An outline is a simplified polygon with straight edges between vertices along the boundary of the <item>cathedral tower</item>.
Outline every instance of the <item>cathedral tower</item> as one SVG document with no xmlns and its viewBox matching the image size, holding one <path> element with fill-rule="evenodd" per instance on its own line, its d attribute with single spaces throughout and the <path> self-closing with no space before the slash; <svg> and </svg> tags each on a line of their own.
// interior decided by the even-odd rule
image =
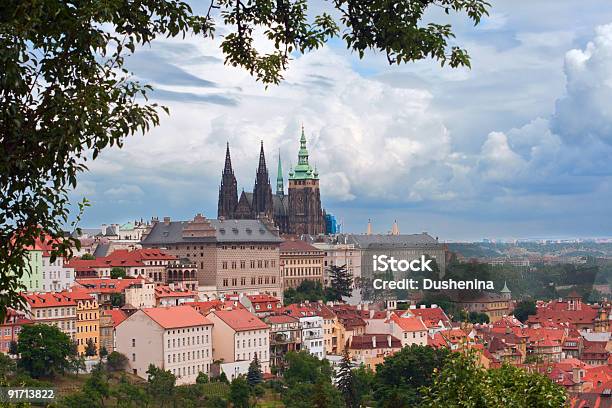
<svg viewBox="0 0 612 408">
<path fill-rule="evenodd" d="M 221 184 L 219 189 L 218 210 L 218 218 L 223 217 L 227 219 L 234 218 L 234 212 L 238 203 L 237 188 L 237 182 L 232 167 L 229 147 L 229 143 L 227 143 L 226 150 L 225 165 L 222 174 Z"/>
<path fill-rule="evenodd" d="M 290 232 L 297 235 L 307 234 L 312 235 L 320 234 L 325 232 L 323 213 L 321 203 L 319 185 L 319 179 L 317 171 L 310 166 L 308 159 L 308 151 L 306 147 L 306 140 L 303 125 L 300 140 L 300 148 L 298 154 L 298 163 L 295 168 L 290 171 L 289 176 L 289 204 L 288 202 Z"/>
<path fill-rule="evenodd" d="M 276 194 L 276 195 L 281 197 L 284 196 L 284 182 L 282 168 L 280 152 L 280 149 L 279 151 L 278 164 L 277 173 Z"/>
<path fill-rule="evenodd" d="M 258 167 L 256 175 L 255 184 L 253 192 L 253 198 L 252 209 L 255 216 L 264 215 L 268 217 L 272 220 L 273 218 L 273 209 L 272 192 L 267 167 L 265 161 L 265 156 L 263 146 L 263 141 L 261 141 L 260 154 Z"/>
</svg>

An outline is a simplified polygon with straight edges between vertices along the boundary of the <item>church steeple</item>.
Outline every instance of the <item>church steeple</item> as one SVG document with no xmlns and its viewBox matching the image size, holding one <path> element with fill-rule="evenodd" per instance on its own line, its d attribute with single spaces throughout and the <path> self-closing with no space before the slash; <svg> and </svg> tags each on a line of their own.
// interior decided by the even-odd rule
<svg viewBox="0 0 612 408">
<path fill-rule="evenodd" d="M 231 219 L 234 218 L 234 213 L 238 202 L 237 189 L 237 182 L 232 167 L 229 147 L 229 143 L 226 144 L 226 153 L 224 169 L 223 168 L 221 183 L 219 190 L 218 211 L 218 217 L 223 217 L 227 219 Z"/>
<path fill-rule="evenodd" d="M 300 148 L 298 154 L 298 163 L 289 176 L 290 179 L 299 180 L 314 179 L 318 179 L 318 174 L 312 167 L 309 163 L 309 154 L 306 145 L 306 139 L 303 125 L 302 124 L 300 143 Z"/>
<path fill-rule="evenodd" d="M 282 167 L 281 160 L 280 150 L 279 148 L 278 164 L 277 175 L 276 194 L 280 196 L 284 196 L 284 183 Z"/>
<path fill-rule="evenodd" d="M 272 191 L 267 167 L 266 165 L 263 144 L 263 139 L 260 146 L 260 154 L 259 161 L 253 193 L 253 208 L 255 215 L 265 214 L 267 216 L 272 220 L 273 214 Z"/>
</svg>

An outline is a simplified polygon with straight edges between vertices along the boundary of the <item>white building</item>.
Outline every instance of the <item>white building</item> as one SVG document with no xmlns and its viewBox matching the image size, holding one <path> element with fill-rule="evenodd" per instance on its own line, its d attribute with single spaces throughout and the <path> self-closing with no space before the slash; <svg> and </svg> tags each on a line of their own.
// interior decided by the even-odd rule
<svg viewBox="0 0 612 408">
<path fill-rule="evenodd" d="M 323 318 L 320 316 L 303 316 L 299 318 L 301 330 L 302 345 L 301 348 L 320 359 L 324 359 L 326 356 L 323 334 Z"/>
<path fill-rule="evenodd" d="M 206 316 L 214 325 L 213 333 L 214 351 L 214 360 L 224 360 L 220 367 L 222 372 L 231 380 L 242 374 L 246 375 L 250 364 L 256 354 L 261 366 L 262 372 L 270 372 L 269 353 L 269 326 L 252 313 L 245 309 L 234 309 L 230 310 L 214 310 Z"/>
<path fill-rule="evenodd" d="M 129 358 L 129 368 L 134 374 L 146 379 L 149 364 L 153 364 L 161 369 L 171 371 L 177 378 L 177 384 L 193 384 L 201 371 L 209 376 L 213 359 L 212 340 L 213 325 L 211 321 L 189 306 L 147 308 L 139 310 L 117 325 L 115 333 L 116 350 Z"/>
<path fill-rule="evenodd" d="M 45 251 L 42 257 L 42 292 L 57 292 L 68 289 L 74 284 L 75 278 L 75 269 L 64 265 L 64 257 L 57 257 L 54 262 L 51 262 L 51 254 Z"/>
<path fill-rule="evenodd" d="M 312 245 L 321 250 L 324 251 L 324 285 L 329 287 L 330 281 L 328 270 L 328 266 L 341 266 L 346 265 L 347 269 L 352 275 L 354 279 L 354 284 L 358 284 L 361 277 L 361 250 L 353 244 L 337 243 L 312 243 Z"/>
</svg>

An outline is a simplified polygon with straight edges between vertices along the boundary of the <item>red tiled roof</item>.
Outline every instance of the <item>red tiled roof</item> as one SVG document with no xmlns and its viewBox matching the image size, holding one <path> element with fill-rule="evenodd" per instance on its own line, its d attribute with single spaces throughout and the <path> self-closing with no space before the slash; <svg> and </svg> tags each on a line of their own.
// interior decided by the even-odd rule
<svg viewBox="0 0 612 408">
<path fill-rule="evenodd" d="M 115 327 L 125 320 L 128 316 L 125 312 L 119 309 L 112 309 L 110 310 L 105 310 L 101 312 L 103 313 L 101 314 L 110 316 L 113 323 L 114 328 Z"/>
<path fill-rule="evenodd" d="M 271 324 L 278 324 L 295 323 L 299 321 L 298 319 L 288 315 L 271 315 L 264 318 L 264 322 Z"/>
<path fill-rule="evenodd" d="M 386 334 L 366 334 L 360 335 L 352 336 L 349 348 L 352 349 L 369 349 L 398 348 L 398 349 L 402 347 L 400 340 L 393 336 Z M 391 341 L 391 345 L 389 347 L 389 340 Z M 374 338 L 375 340 L 375 346 L 374 343 Z"/>
<path fill-rule="evenodd" d="M 427 338 L 427 342 L 428 346 L 435 348 L 447 347 L 448 345 L 446 341 L 442 335 L 438 332 L 437 332 L 432 336 L 428 336 Z"/>
<path fill-rule="evenodd" d="M 396 310 L 395 313 L 402 317 L 405 316 L 409 317 L 412 316 L 419 316 L 423 321 L 428 328 L 437 327 L 440 321 L 442 321 L 442 324 L 447 327 L 451 325 L 451 321 L 450 320 L 442 308 L 438 307 L 430 307 L 426 308 L 419 308 L 403 310 Z"/>
<path fill-rule="evenodd" d="M 87 291 L 91 293 L 121 293 L 127 288 L 135 284 L 143 284 L 143 278 L 129 278 L 121 279 L 99 278 L 83 278 L 76 280 L 76 283 L 81 286 Z M 144 281 L 149 282 L 146 279 Z"/>
<path fill-rule="evenodd" d="M 273 296 L 265 294 L 260 294 L 256 295 L 247 295 L 247 297 L 251 302 L 252 303 L 280 303 L 280 299 L 277 298 Z"/>
<path fill-rule="evenodd" d="M 155 288 L 155 294 L 156 298 L 173 297 L 194 297 L 192 298 L 198 297 L 196 293 L 189 290 L 177 289 L 172 289 L 168 286 L 164 285 L 160 285 Z"/>
<path fill-rule="evenodd" d="M 206 315 L 212 310 L 239 309 L 246 309 L 243 305 L 237 301 L 233 301 L 227 300 L 224 301 L 216 299 L 209 301 L 202 301 L 188 302 L 184 304 L 192 307 L 202 314 Z"/>
<path fill-rule="evenodd" d="M 319 253 L 322 257 L 323 251 L 311 245 L 306 242 L 299 240 L 285 240 L 280 245 L 280 252 L 314 252 Z"/>
<path fill-rule="evenodd" d="M 48 292 L 44 293 L 21 293 L 30 307 L 34 308 L 59 307 L 76 306 L 75 300 L 64 295 L 63 292 L 58 293 L 52 292 Z"/>
<path fill-rule="evenodd" d="M 254 330 L 267 329 L 269 326 L 255 315 L 245 309 L 235 309 L 233 310 L 221 310 L 211 311 L 211 314 L 213 314 L 223 321 L 235 331 L 241 331 Z"/>
<path fill-rule="evenodd" d="M 188 306 L 174 306 L 172 307 L 167 307 L 147 308 L 141 309 L 143 312 L 162 327 L 166 329 L 171 329 L 207 325 L 212 325 L 213 323 L 194 309 Z"/>
<path fill-rule="evenodd" d="M 127 267 L 138 267 L 145 266 L 143 261 L 156 260 L 176 260 L 176 256 L 165 253 L 159 249 L 138 249 L 133 251 L 123 250 L 116 250 L 105 257 L 99 257 L 93 260 L 84 260 L 76 258 L 71 259 L 66 265 L 78 271 L 84 271 L 96 268 Z"/>
<path fill-rule="evenodd" d="M 420 317 L 400 317 L 393 313 L 390 318 L 390 319 L 398 325 L 402 330 L 407 332 L 426 331 L 427 328 Z"/>
</svg>

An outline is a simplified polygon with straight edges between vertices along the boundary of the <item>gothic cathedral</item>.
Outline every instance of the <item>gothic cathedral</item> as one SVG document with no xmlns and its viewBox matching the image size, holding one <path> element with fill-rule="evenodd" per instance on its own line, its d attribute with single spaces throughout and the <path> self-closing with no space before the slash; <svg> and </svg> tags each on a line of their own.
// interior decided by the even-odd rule
<svg viewBox="0 0 612 408">
<path fill-rule="evenodd" d="M 325 232 L 324 212 L 321 205 L 318 173 L 309 163 L 303 126 L 298 157 L 298 163 L 295 168 L 289 171 L 288 196 L 284 191 L 284 182 L 280 154 L 278 161 L 276 192 L 272 193 L 262 140 L 253 193 L 243 191 L 238 199 L 237 182 L 232 167 L 229 146 L 227 144 L 225 163 L 219 191 L 218 210 L 218 217 L 228 219 L 253 219 L 265 217 L 274 221 L 281 234 L 307 235 L 317 235 Z"/>
</svg>

